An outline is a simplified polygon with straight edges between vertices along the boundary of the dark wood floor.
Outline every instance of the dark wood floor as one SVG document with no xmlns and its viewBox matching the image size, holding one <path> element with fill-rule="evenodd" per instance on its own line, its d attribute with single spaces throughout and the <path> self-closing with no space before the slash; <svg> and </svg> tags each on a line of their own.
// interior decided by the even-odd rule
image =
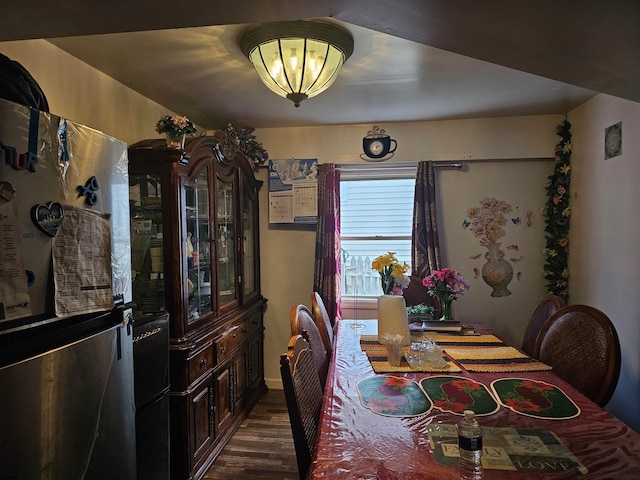
<svg viewBox="0 0 640 480">
<path fill-rule="evenodd" d="M 284 394 L 282 390 L 269 390 L 261 399 L 204 476 L 203 480 L 253 480 L 258 479 L 299 480 L 295 452 Z"/>
</svg>

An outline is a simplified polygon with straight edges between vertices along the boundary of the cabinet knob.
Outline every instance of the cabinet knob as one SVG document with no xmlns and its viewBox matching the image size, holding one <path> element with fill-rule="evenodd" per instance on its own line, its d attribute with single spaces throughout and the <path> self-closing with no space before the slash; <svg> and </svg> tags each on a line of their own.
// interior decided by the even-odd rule
<svg viewBox="0 0 640 480">
<path fill-rule="evenodd" d="M 220 351 L 221 351 L 222 354 L 226 354 L 226 346 L 222 346 Z"/>
<path fill-rule="evenodd" d="M 246 328 L 246 327 L 242 329 L 242 332 L 246 334 L 249 331 L 248 328 Z"/>
<path fill-rule="evenodd" d="M 200 366 L 203 367 L 201 366 L 206 366 L 208 363 L 207 359 L 205 358 L 203 358 L 200 362 Z"/>
</svg>

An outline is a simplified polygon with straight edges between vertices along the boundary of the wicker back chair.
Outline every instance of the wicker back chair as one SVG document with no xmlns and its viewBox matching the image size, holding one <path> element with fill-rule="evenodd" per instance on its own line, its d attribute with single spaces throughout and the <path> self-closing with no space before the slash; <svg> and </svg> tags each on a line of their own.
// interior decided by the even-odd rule
<svg viewBox="0 0 640 480">
<path fill-rule="evenodd" d="M 311 297 L 313 315 L 324 344 L 325 349 L 330 353 L 332 350 L 334 338 L 334 322 L 332 322 L 326 309 L 323 299 L 318 292 L 312 292 Z"/>
<path fill-rule="evenodd" d="M 322 389 L 323 391 L 327 376 L 330 353 L 325 347 L 322 337 L 311 312 L 305 305 L 300 304 L 291 309 L 290 318 L 291 336 L 301 335 L 308 340 L 314 356 L 315 362 Z"/>
<path fill-rule="evenodd" d="M 619 377 L 621 357 L 619 340 L 615 329 L 609 318 L 601 311 L 587 305 L 569 305 L 558 310 L 543 324 L 537 337 L 534 349 L 534 357 L 553 367 L 554 372 L 593 401 L 604 407 L 613 394 Z"/>
<path fill-rule="evenodd" d="M 315 364 L 314 355 L 307 340 L 300 335 L 296 335 L 290 339 L 287 353 L 282 355 L 280 359 L 280 369 L 294 443 L 300 479 L 305 479 L 310 465 L 322 406 L 322 391 Z"/>
<path fill-rule="evenodd" d="M 550 317 L 558 310 L 566 305 L 565 300 L 561 297 L 554 295 L 548 295 L 543 298 L 534 311 L 532 316 L 529 321 L 524 334 L 521 348 L 523 352 L 532 357 L 536 339 L 541 327 L 546 321 Z"/>
<path fill-rule="evenodd" d="M 422 283 L 422 278 L 417 276 L 411 275 L 409 285 L 403 291 L 403 295 L 407 306 L 411 306 L 423 304 L 434 308 L 434 312 L 433 317 L 436 319 L 440 318 L 441 314 L 441 307 L 437 298 L 429 295 L 427 288 Z"/>
</svg>

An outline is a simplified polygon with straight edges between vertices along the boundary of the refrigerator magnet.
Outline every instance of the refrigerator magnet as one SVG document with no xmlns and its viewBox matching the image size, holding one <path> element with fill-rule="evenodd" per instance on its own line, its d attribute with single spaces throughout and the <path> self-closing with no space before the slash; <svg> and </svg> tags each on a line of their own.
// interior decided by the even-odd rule
<svg viewBox="0 0 640 480">
<path fill-rule="evenodd" d="M 32 220 L 37 227 L 46 234 L 52 237 L 55 237 L 64 217 L 64 213 L 62 205 L 57 202 L 52 202 L 47 205 L 41 205 L 43 204 L 36 205 L 31 209 Z"/>
<path fill-rule="evenodd" d="M 16 192 L 16 191 L 11 184 L 11 183 L 5 181 L 1 181 L 3 182 L 0 182 L 0 197 L 8 201 L 12 200 Z"/>
</svg>

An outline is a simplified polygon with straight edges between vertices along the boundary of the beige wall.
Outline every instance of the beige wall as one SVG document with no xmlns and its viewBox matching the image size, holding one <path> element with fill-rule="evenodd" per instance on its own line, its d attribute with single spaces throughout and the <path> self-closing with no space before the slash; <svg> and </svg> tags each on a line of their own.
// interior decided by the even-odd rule
<svg viewBox="0 0 640 480">
<path fill-rule="evenodd" d="M 442 262 L 461 271 L 468 279 L 473 276 L 473 265 L 468 256 L 481 251 L 471 234 L 459 229 L 467 208 L 475 205 L 476 201 L 500 189 L 516 205 L 518 201 L 515 197 L 528 199 L 535 195 L 536 214 L 544 203 L 543 181 L 553 172 L 552 162 L 472 162 L 482 159 L 538 158 L 552 156 L 556 142 L 555 126 L 562 121 L 563 116 L 536 116 L 433 122 L 416 122 L 379 125 L 399 143 L 392 162 L 414 162 L 422 160 L 462 160 L 473 169 L 466 173 L 450 171 L 439 173 L 443 227 L 441 240 L 446 246 Z M 290 309 L 301 302 L 309 306 L 313 282 L 315 228 L 309 226 L 285 228 L 268 223 L 268 182 L 266 168 L 258 172 L 265 183 L 260 198 L 261 212 L 262 292 L 269 301 L 266 314 L 265 373 L 269 387 L 280 388 L 279 355 L 284 352 L 290 335 L 289 320 Z M 362 138 L 373 125 L 342 125 L 344 126 L 259 129 L 256 133 L 273 159 L 302 158 L 318 158 L 320 163 L 361 164 Z M 518 345 L 533 309 L 545 291 L 540 266 L 532 265 L 525 268 L 524 282 L 517 285 L 514 278 L 513 295 L 496 299 L 489 296 L 490 289 L 479 280 L 472 281 L 472 287 L 454 306 L 457 317 L 464 321 L 483 321 L 492 325 Z M 528 259 L 541 261 L 542 237 L 540 226 L 534 239 L 520 238 L 523 247 L 529 242 Z M 475 179 L 488 190 L 480 188 L 470 193 L 468 185 Z M 487 180 L 498 175 L 504 180 L 500 188 Z M 473 198 L 472 203 L 460 203 L 459 198 Z M 485 177 L 481 181 L 477 172 Z M 528 169 L 535 169 L 535 176 Z"/>
<path fill-rule="evenodd" d="M 118 82 L 44 40 L 30 40 L 13 42 L 0 42 L 0 53 L 22 64 L 39 84 L 47 98 L 51 113 L 90 127 L 131 144 L 143 139 L 161 137 L 154 130 L 156 122 L 161 114 L 172 112 Z"/>
<path fill-rule="evenodd" d="M 637 289 L 640 282 L 640 256 L 637 249 L 640 244 L 640 226 L 636 209 L 640 203 L 638 184 L 640 177 L 640 137 L 637 133 L 640 128 L 640 104 L 607 95 L 599 95 L 568 114 L 573 136 L 571 203 L 573 213 L 570 230 L 570 290 L 571 302 L 589 304 L 605 312 L 615 325 L 621 343 L 622 355 L 621 373 L 618 388 L 606 409 L 640 432 L 640 414 L 638 408 L 640 401 L 640 294 Z M 604 160 L 604 129 L 622 121 L 622 155 Z"/>
<path fill-rule="evenodd" d="M 637 161 L 640 139 L 635 133 L 640 127 L 640 104 L 603 95 L 599 95 L 569 114 L 574 136 L 573 218 L 571 236 L 571 301 L 595 305 L 609 314 L 618 329 L 623 350 L 622 372 L 618 389 L 608 407 L 610 411 L 640 432 L 640 420 L 637 407 L 640 401 L 640 296 L 636 293 L 640 272 L 637 248 L 640 232 L 635 216 L 635 206 L 640 203 L 636 187 L 640 166 Z M 42 40 L 0 43 L 0 52 L 22 63 L 36 79 L 46 93 L 53 113 L 92 127 L 129 143 L 158 136 L 153 129 L 157 118 L 168 110 L 136 93 Z M 405 123 L 379 125 L 398 141 L 399 147 L 393 161 L 444 160 L 467 160 L 496 158 L 549 157 L 556 143 L 555 128 L 563 116 L 540 116 L 536 117 Z M 289 308 L 298 303 L 309 304 L 313 278 L 314 228 L 270 228 L 267 216 L 267 184 L 261 192 L 262 284 L 264 294 L 269 300 L 266 316 L 266 377 L 270 386 L 279 387 L 278 355 L 285 349 L 289 334 Z M 362 139 L 372 124 L 288 129 L 261 129 L 256 132 L 273 158 L 318 158 L 320 162 L 359 163 Z M 531 312 L 539 287 L 535 285 L 526 298 L 519 292 L 502 301 L 481 296 L 481 307 L 469 312 L 469 305 L 477 303 L 471 291 L 456 306 L 456 314 L 469 318 L 480 313 L 516 342 Z M 623 120 L 623 156 L 603 161 L 603 129 Z M 455 244 L 458 230 L 450 228 L 450 260 L 455 268 L 467 268 L 461 245 Z M 514 170 L 513 182 L 523 182 L 522 173 Z M 509 316 L 496 314 L 507 304 Z M 266 169 L 261 169 L 257 175 L 266 182 Z M 455 194 L 456 182 L 444 178 L 454 186 L 448 190 Z"/>
</svg>

